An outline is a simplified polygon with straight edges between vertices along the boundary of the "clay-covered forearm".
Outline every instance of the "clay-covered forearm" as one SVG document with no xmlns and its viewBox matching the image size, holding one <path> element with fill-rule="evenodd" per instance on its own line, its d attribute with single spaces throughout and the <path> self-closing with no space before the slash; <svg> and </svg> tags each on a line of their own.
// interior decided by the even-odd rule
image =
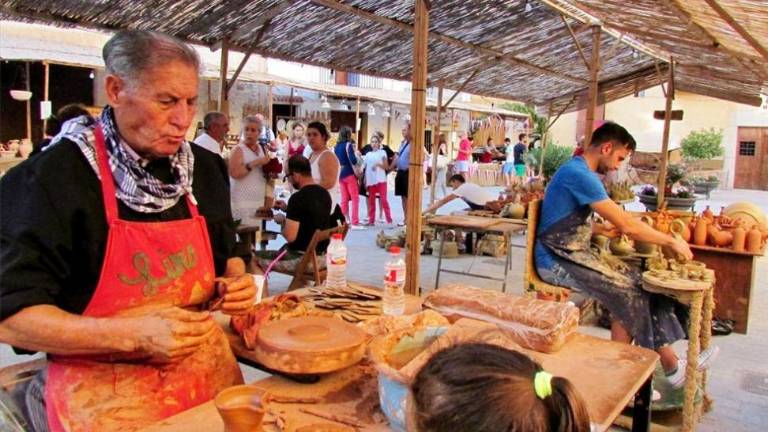
<svg viewBox="0 0 768 432">
<path fill-rule="evenodd" d="M 113 353 L 130 352 L 137 350 L 136 332 L 131 318 L 95 318 L 72 314 L 51 305 L 38 305 L 25 308 L 0 323 L 0 342 L 28 350 L 64 355 L 107 354 Z"/>
</svg>

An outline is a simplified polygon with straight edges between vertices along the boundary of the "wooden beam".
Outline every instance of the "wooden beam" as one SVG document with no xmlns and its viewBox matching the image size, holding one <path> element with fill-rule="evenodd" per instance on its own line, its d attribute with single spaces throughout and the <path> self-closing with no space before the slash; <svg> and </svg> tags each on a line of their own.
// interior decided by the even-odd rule
<svg viewBox="0 0 768 432">
<path fill-rule="evenodd" d="M 678 0 L 667 0 L 672 11 L 682 20 L 688 23 L 690 28 L 702 37 L 707 40 L 712 47 L 712 51 L 720 51 L 728 55 L 739 64 L 746 69 L 751 71 L 759 76 L 763 79 L 768 79 L 765 69 L 750 63 L 750 60 L 756 59 L 761 64 L 764 60 L 759 57 L 748 56 L 744 53 L 736 52 L 725 47 L 705 28 L 697 23 L 684 7 L 680 4 Z"/>
<path fill-rule="evenodd" d="M 657 207 L 661 208 L 665 198 L 666 175 L 668 166 L 668 149 L 671 121 L 672 101 L 674 97 L 675 86 L 674 85 L 674 72 L 675 66 L 673 58 L 670 57 L 668 73 L 669 71 L 668 79 L 667 92 L 665 100 L 665 105 L 664 126 L 662 140 L 662 158 L 659 173 L 657 192 Z"/>
<path fill-rule="evenodd" d="M 579 42 L 577 37 L 570 24 L 564 15 L 560 14 L 559 16 L 566 27 L 568 31 L 571 36 L 574 43 L 578 50 L 579 54 L 588 70 L 590 69 L 590 64 L 585 55 L 581 45 Z"/>
<path fill-rule="evenodd" d="M 231 90 L 245 65 L 251 56 L 251 52 L 247 52 L 238 66 L 233 75 L 226 83 L 226 89 L 227 95 Z"/>
<path fill-rule="evenodd" d="M 440 140 L 441 119 L 442 109 L 441 107 L 443 95 L 443 88 L 442 85 L 438 87 L 438 94 L 436 108 L 436 124 L 433 130 L 432 159 L 431 165 L 432 171 L 430 193 L 430 204 L 435 201 L 437 177 L 437 163 L 439 150 Z"/>
<path fill-rule="evenodd" d="M 493 62 L 499 62 L 522 67 L 538 73 L 581 84 L 586 84 L 587 80 L 576 77 L 533 64 L 528 61 L 509 54 L 493 49 L 484 47 L 463 41 L 459 39 L 436 32 L 432 31 L 428 33 L 429 38 L 451 45 L 467 49 L 494 58 Z M 369 12 L 360 8 L 335 0 L 309 0 L 314 4 L 369 20 L 385 26 L 393 27 L 410 33 L 414 33 L 414 26 L 403 22 Z"/>
<path fill-rule="evenodd" d="M 594 119 L 594 115 L 596 107 L 598 94 L 598 76 L 600 64 L 600 51 L 601 35 L 599 26 L 592 26 L 592 55 L 590 73 L 589 92 L 588 90 L 589 101 L 586 112 L 585 133 L 585 146 L 590 146 L 593 129 Z"/>
<path fill-rule="evenodd" d="M 574 95 L 568 103 L 557 113 L 555 117 L 547 126 L 546 130 L 549 130 L 561 116 L 561 115 L 565 113 L 576 100 L 578 95 Z M 549 114 L 547 114 L 551 116 L 552 102 L 550 102 L 549 107 Z"/>
<path fill-rule="evenodd" d="M 731 28 L 735 31 L 757 52 L 768 62 L 768 50 L 756 39 L 740 24 L 715 0 L 704 0 L 721 18 L 729 24 Z"/>
<path fill-rule="evenodd" d="M 228 84 L 227 80 L 228 62 L 229 47 L 227 42 L 223 41 L 221 49 L 220 66 L 220 75 L 219 80 L 220 86 L 218 106 L 218 110 L 228 116 L 229 115 L 228 96 Z"/>
<path fill-rule="evenodd" d="M 480 67 L 478 67 L 469 75 L 461 85 L 449 99 L 440 109 L 445 110 L 453 100 L 457 97 L 459 93 L 461 93 L 469 82 L 476 76 L 480 69 Z M 442 87 L 439 88 L 442 89 Z"/>
<path fill-rule="evenodd" d="M 406 233 L 406 276 L 405 293 L 415 295 L 420 295 L 420 273 L 419 264 L 421 248 L 422 178 L 424 137 L 426 106 L 426 87 L 428 68 L 428 53 L 429 23 L 428 6 L 425 0 L 416 0 L 414 21 L 413 64 L 413 71 L 411 105 L 411 125 L 412 139 L 410 153 L 407 206 L 406 213 L 407 228 Z"/>
<path fill-rule="evenodd" d="M 228 37 L 229 41 L 236 41 L 246 36 L 262 25 L 267 26 L 271 23 L 272 19 L 287 9 L 299 0 L 283 0 L 261 13 L 258 17 L 251 21 L 242 25 Z M 257 36 L 257 40 L 262 37 Z"/>
</svg>

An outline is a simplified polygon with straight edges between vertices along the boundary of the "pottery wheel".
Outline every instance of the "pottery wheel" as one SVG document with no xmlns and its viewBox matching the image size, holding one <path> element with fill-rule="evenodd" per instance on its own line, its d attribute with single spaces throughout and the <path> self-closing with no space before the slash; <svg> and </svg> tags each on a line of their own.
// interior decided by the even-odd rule
<svg viewBox="0 0 768 432">
<path fill-rule="evenodd" d="M 255 353 L 258 360 L 268 367 L 277 370 L 290 373 L 323 373 L 342 369 L 358 362 L 364 354 L 367 337 L 363 330 L 340 319 L 331 317 L 306 316 L 270 322 L 260 329 Z"/>
<path fill-rule="evenodd" d="M 710 288 L 714 282 L 711 281 L 696 281 L 687 279 L 683 279 L 675 276 L 675 272 L 668 271 L 656 272 L 658 275 L 653 274 L 651 271 L 645 271 L 642 276 L 643 281 L 647 290 L 655 292 L 660 291 L 657 289 L 666 290 L 689 291 L 704 291 Z M 710 272 L 712 270 L 704 270 Z"/>
</svg>

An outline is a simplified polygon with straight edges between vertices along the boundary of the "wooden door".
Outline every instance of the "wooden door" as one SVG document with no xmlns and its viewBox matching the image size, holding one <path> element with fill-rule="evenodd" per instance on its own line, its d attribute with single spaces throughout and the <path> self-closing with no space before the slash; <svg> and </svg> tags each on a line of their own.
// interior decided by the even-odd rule
<svg viewBox="0 0 768 432">
<path fill-rule="evenodd" d="M 734 188 L 768 190 L 768 128 L 748 127 L 740 127 L 738 130 L 738 135 L 735 152 L 736 156 L 736 160 L 734 184 Z"/>
</svg>

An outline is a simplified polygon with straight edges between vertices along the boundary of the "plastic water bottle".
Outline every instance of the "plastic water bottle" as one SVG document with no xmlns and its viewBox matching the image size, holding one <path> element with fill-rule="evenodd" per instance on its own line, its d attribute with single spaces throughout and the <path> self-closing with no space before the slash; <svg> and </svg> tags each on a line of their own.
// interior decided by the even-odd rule
<svg viewBox="0 0 768 432">
<path fill-rule="evenodd" d="M 333 234 L 329 245 L 326 252 L 326 262 L 327 274 L 325 284 L 326 288 L 346 288 L 346 270 L 347 250 L 342 238 L 342 234 Z"/>
<path fill-rule="evenodd" d="M 403 314 L 405 309 L 405 297 L 404 290 L 406 267 L 405 263 L 400 254 L 400 248 L 396 246 L 392 246 L 389 251 L 390 255 L 389 259 L 385 264 L 384 288 L 383 303 L 383 314 L 397 316 Z"/>
</svg>

